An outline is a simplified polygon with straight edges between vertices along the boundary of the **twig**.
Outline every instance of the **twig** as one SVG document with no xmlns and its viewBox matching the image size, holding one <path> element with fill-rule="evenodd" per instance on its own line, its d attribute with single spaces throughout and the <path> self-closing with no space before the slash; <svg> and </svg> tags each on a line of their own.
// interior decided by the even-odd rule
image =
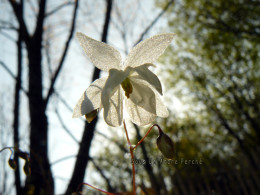
<svg viewBox="0 0 260 195">
<path fill-rule="evenodd" d="M 76 0 L 74 10 L 73 16 L 72 20 L 70 33 L 67 40 L 59 65 L 51 81 L 51 83 L 49 89 L 49 90 L 45 99 L 45 107 L 46 107 L 50 98 L 50 97 L 54 91 L 54 86 L 58 77 L 59 74 L 63 66 L 67 52 L 69 48 L 70 43 L 74 32 L 76 20 L 76 18 L 78 7 L 78 0 Z"/>
<path fill-rule="evenodd" d="M 59 113 L 56 107 L 55 112 L 63 128 L 74 141 L 78 144 L 79 144 L 79 142 L 67 127 L 63 121 L 62 118 Z"/>
<path fill-rule="evenodd" d="M 55 13 L 64 7 L 66 7 L 66 6 L 74 4 L 74 2 L 67 2 L 65 3 L 64 3 L 58 6 L 49 12 L 45 14 L 45 17 L 47 17 Z"/>
<path fill-rule="evenodd" d="M 0 61 L 0 65 L 2 65 L 2 66 L 8 73 L 13 79 L 17 80 L 17 78 L 14 74 L 7 66 L 4 62 Z M 21 85 L 21 89 L 27 96 L 28 94 L 28 93 Z"/>
<path fill-rule="evenodd" d="M 63 161 L 71 158 L 75 158 L 77 156 L 75 155 L 71 155 L 69 156 L 63 157 L 51 163 L 51 167 L 52 166 Z"/>
<path fill-rule="evenodd" d="M 170 0 L 166 5 L 162 11 L 158 14 L 150 24 L 151 25 L 148 25 L 144 31 L 140 36 L 140 38 L 136 41 L 135 45 L 142 41 L 144 36 L 153 26 L 160 18 L 167 10 L 169 7 L 174 1 L 175 0 Z"/>
<path fill-rule="evenodd" d="M 105 175 L 102 169 L 95 163 L 94 159 L 90 157 L 90 159 L 94 166 L 105 180 L 107 184 L 108 187 L 108 191 L 114 191 L 114 188 L 111 186 L 109 178 Z"/>
<path fill-rule="evenodd" d="M 16 80 L 16 76 L 14 74 L 7 66 L 4 62 L 0 61 L 0 63 L 4 69 L 8 72 L 10 76 Z"/>
</svg>

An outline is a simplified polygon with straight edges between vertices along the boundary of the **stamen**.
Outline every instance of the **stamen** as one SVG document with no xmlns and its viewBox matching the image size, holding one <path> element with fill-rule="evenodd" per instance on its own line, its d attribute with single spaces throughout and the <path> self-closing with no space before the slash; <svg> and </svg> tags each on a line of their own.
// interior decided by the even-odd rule
<svg viewBox="0 0 260 195">
<path fill-rule="evenodd" d="M 129 78 L 126 78 L 121 84 L 122 87 L 125 92 L 125 95 L 128 99 L 133 90 L 133 88 Z"/>
</svg>

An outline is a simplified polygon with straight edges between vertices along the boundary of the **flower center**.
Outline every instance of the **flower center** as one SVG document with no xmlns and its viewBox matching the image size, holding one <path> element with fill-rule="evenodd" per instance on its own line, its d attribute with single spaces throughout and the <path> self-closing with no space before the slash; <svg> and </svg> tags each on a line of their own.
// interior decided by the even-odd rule
<svg viewBox="0 0 260 195">
<path fill-rule="evenodd" d="M 125 96 L 128 98 L 130 97 L 128 96 L 132 93 L 133 89 L 132 85 L 129 78 L 126 78 L 121 84 L 122 87 L 125 92 Z"/>
</svg>

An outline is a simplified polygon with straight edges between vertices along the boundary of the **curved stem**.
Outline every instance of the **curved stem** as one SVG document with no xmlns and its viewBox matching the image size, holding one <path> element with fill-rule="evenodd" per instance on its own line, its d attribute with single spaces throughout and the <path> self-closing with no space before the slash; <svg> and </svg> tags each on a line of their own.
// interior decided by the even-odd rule
<svg viewBox="0 0 260 195">
<path fill-rule="evenodd" d="M 129 138 L 126 126 L 125 121 L 123 121 L 124 127 L 125 132 L 127 140 L 128 143 L 131 156 L 132 167 L 133 181 L 133 195 L 136 195 L 135 178 L 135 168 L 134 159 L 134 155 L 133 150 L 134 152 L 135 147 L 132 146 Z"/>
<path fill-rule="evenodd" d="M 94 186 L 87 183 L 82 183 L 78 188 L 82 185 L 86 185 L 100 192 L 110 195 L 115 195 L 115 194 L 105 191 Z"/>
<path fill-rule="evenodd" d="M 13 154 L 13 150 L 11 149 L 16 149 L 16 147 L 5 147 L 1 149 L 0 152 L 5 151 L 3 150 L 9 149 L 11 153 L 12 154 Z"/>
<path fill-rule="evenodd" d="M 138 146 L 141 144 L 148 135 L 155 125 L 158 129 L 159 130 L 159 134 L 163 132 L 162 131 L 159 125 L 157 124 L 155 124 L 151 126 L 145 135 L 133 148 L 134 151 L 137 147 Z"/>
</svg>

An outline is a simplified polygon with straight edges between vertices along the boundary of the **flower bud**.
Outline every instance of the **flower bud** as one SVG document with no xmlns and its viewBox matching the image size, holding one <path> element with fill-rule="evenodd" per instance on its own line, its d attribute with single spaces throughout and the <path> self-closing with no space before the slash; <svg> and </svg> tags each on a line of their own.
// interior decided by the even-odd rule
<svg viewBox="0 0 260 195">
<path fill-rule="evenodd" d="M 156 141 L 157 143 L 158 148 L 164 156 L 165 157 L 169 159 L 172 159 L 174 156 L 174 144 L 170 137 L 161 131 L 159 131 L 159 135 Z"/>
<path fill-rule="evenodd" d="M 9 166 L 13 169 L 16 170 L 17 166 L 17 165 L 15 160 L 10 158 L 8 161 Z"/>
<path fill-rule="evenodd" d="M 23 168 L 24 171 L 27 176 L 29 176 L 31 174 L 30 161 L 28 160 L 27 159 Z"/>
<path fill-rule="evenodd" d="M 89 113 L 85 114 L 85 117 L 88 123 L 92 122 L 97 115 L 98 111 L 98 109 L 94 110 Z"/>
</svg>

